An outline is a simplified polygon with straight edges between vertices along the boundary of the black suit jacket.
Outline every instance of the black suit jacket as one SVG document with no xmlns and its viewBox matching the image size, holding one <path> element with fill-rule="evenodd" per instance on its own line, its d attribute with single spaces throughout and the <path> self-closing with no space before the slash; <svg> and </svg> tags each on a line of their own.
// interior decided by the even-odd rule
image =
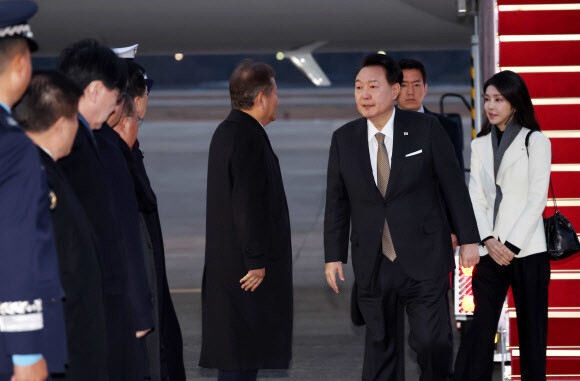
<svg viewBox="0 0 580 381">
<path fill-rule="evenodd" d="M 106 328 L 101 268 L 97 253 L 96 239 L 91 225 L 76 195 L 62 172 L 50 156 L 38 147 L 41 161 L 46 173 L 49 186 L 56 196 L 56 204 L 51 213 L 57 248 L 61 283 L 65 293 L 64 309 L 68 356 L 67 378 L 71 380 L 104 380 L 108 378 Z"/>
<path fill-rule="evenodd" d="M 465 168 L 463 156 L 463 138 L 461 130 L 461 127 L 457 125 L 454 121 L 440 114 L 432 112 L 425 107 L 424 106 L 424 110 L 426 114 L 434 116 L 438 119 L 441 125 L 448 135 L 454 148 L 456 157 L 462 174 L 466 173 L 465 172 Z"/>
<path fill-rule="evenodd" d="M 324 229 L 325 262 L 341 261 L 347 263 L 349 232 L 352 223 L 351 242 L 353 265 L 357 285 L 362 289 L 371 290 L 377 266 L 381 257 L 380 251 L 384 219 L 388 220 L 397 257 L 407 274 L 414 279 L 423 280 L 447 274 L 454 268 L 449 226 L 440 200 L 441 193 L 448 204 L 451 219 L 457 227 L 457 233 L 460 244 L 475 243 L 479 241 L 478 231 L 467 188 L 456 163 L 453 148 L 436 118 L 428 115 L 397 109 L 394 122 L 393 148 L 390 179 L 385 197 L 381 195 L 374 181 L 369 154 L 367 136 L 367 121 L 364 117 L 348 123 L 333 133 L 328 167 L 326 207 Z M 420 150 L 421 153 L 406 157 L 406 155 Z"/>
</svg>

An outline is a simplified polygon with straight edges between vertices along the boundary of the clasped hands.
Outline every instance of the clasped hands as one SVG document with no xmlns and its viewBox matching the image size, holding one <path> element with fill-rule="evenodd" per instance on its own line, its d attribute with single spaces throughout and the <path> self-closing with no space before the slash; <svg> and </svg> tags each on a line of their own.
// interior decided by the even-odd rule
<svg viewBox="0 0 580 381">
<path fill-rule="evenodd" d="M 502 243 L 493 237 L 485 241 L 484 244 L 491 258 L 500 266 L 507 266 L 515 258 L 515 254 Z M 476 265 L 479 261 L 480 257 L 476 245 L 465 245 L 460 247 L 459 260 L 459 265 L 462 267 L 470 267 Z M 467 249 L 467 246 L 474 246 L 476 250 Z"/>
<path fill-rule="evenodd" d="M 495 238 L 491 238 L 483 242 L 490 256 L 495 262 L 501 266 L 505 266 L 509 265 L 511 261 L 515 258 L 515 254 L 502 243 Z"/>
</svg>

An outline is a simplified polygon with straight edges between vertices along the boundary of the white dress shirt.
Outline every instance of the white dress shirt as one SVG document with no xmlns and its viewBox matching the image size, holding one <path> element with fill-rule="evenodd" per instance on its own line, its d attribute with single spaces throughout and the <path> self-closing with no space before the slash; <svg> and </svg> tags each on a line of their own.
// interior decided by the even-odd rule
<svg viewBox="0 0 580 381">
<path fill-rule="evenodd" d="M 42 146 L 39 146 L 44 152 L 50 156 L 53 161 L 55 161 L 54 158 L 54 157 L 50 151 L 46 148 Z"/>
<path fill-rule="evenodd" d="M 391 165 L 392 159 L 393 141 L 394 129 L 395 107 L 391 116 L 384 127 L 380 131 L 373 125 L 371 121 L 367 119 L 367 125 L 369 149 L 370 160 L 374 179 L 377 185 L 377 164 L 378 142 L 375 136 L 379 132 L 385 135 L 384 143 L 386 147 L 389 161 L 389 165 Z"/>
<path fill-rule="evenodd" d="M 416 111 L 420 113 L 425 113 L 425 110 L 423 105 L 420 106 L 422 107 L 418 110 Z"/>
</svg>

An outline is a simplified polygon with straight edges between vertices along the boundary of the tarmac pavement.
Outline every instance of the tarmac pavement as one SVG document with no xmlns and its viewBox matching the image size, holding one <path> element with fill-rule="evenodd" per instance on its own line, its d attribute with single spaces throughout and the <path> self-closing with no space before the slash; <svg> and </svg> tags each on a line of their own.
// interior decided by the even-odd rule
<svg viewBox="0 0 580 381">
<path fill-rule="evenodd" d="M 337 119 L 277 120 L 266 127 L 274 149 L 279 157 L 289 206 L 292 229 L 295 304 L 294 351 L 292 367 L 287 371 L 260 371 L 258 379 L 315 381 L 322 380 L 360 380 L 364 345 L 364 329 L 353 327 L 349 317 L 349 299 L 353 276 L 350 264 L 345 266 L 346 280 L 339 295 L 334 294 L 327 285 L 323 272 L 323 239 L 322 235 L 328 152 L 332 132 L 347 121 Z M 171 289 L 183 333 L 185 362 L 188 379 L 202 381 L 215 379 L 217 373 L 213 370 L 202 369 L 197 366 L 201 344 L 201 297 L 200 290 L 204 259 L 206 182 L 208 149 L 212 133 L 220 121 L 179 121 L 172 117 L 172 121 L 155 120 L 146 122 L 140 127 L 139 136 L 146 166 L 154 189 L 157 193 L 166 249 L 167 270 Z M 411 359 L 414 354 L 408 353 L 406 381 L 419 379 L 417 367 Z M 226 106 L 223 117 L 227 115 Z"/>
</svg>

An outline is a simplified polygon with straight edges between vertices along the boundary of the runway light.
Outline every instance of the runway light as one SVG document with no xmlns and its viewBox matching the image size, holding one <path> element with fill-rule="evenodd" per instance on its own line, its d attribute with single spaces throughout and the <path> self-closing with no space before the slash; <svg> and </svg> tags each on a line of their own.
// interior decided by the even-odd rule
<svg viewBox="0 0 580 381">
<path fill-rule="evenodd" d="M 457 11 L 459 16 L 464 16 L 467 12 L 467 1 L 465 0 L 457 0 Z"/>
<path fill-rule="evenodd" d="M 379 54 L 386 55 L 386 52 L 381 50 L 381 51 L 376 52 Z"/>
<path fill-rule="evenodd" d="M 176 61 L 181 61 L 183 58 L 185 56 L 181 53 L 176 53 L 174 57 Z"/>
<path fill-rule="evenodd" d="M 285 57 L 284 53 L 282 52 L 278 52 L 276 55 L 277 60 L 281 60 L 280 61 L 284 59 Z"/>
</svg>

